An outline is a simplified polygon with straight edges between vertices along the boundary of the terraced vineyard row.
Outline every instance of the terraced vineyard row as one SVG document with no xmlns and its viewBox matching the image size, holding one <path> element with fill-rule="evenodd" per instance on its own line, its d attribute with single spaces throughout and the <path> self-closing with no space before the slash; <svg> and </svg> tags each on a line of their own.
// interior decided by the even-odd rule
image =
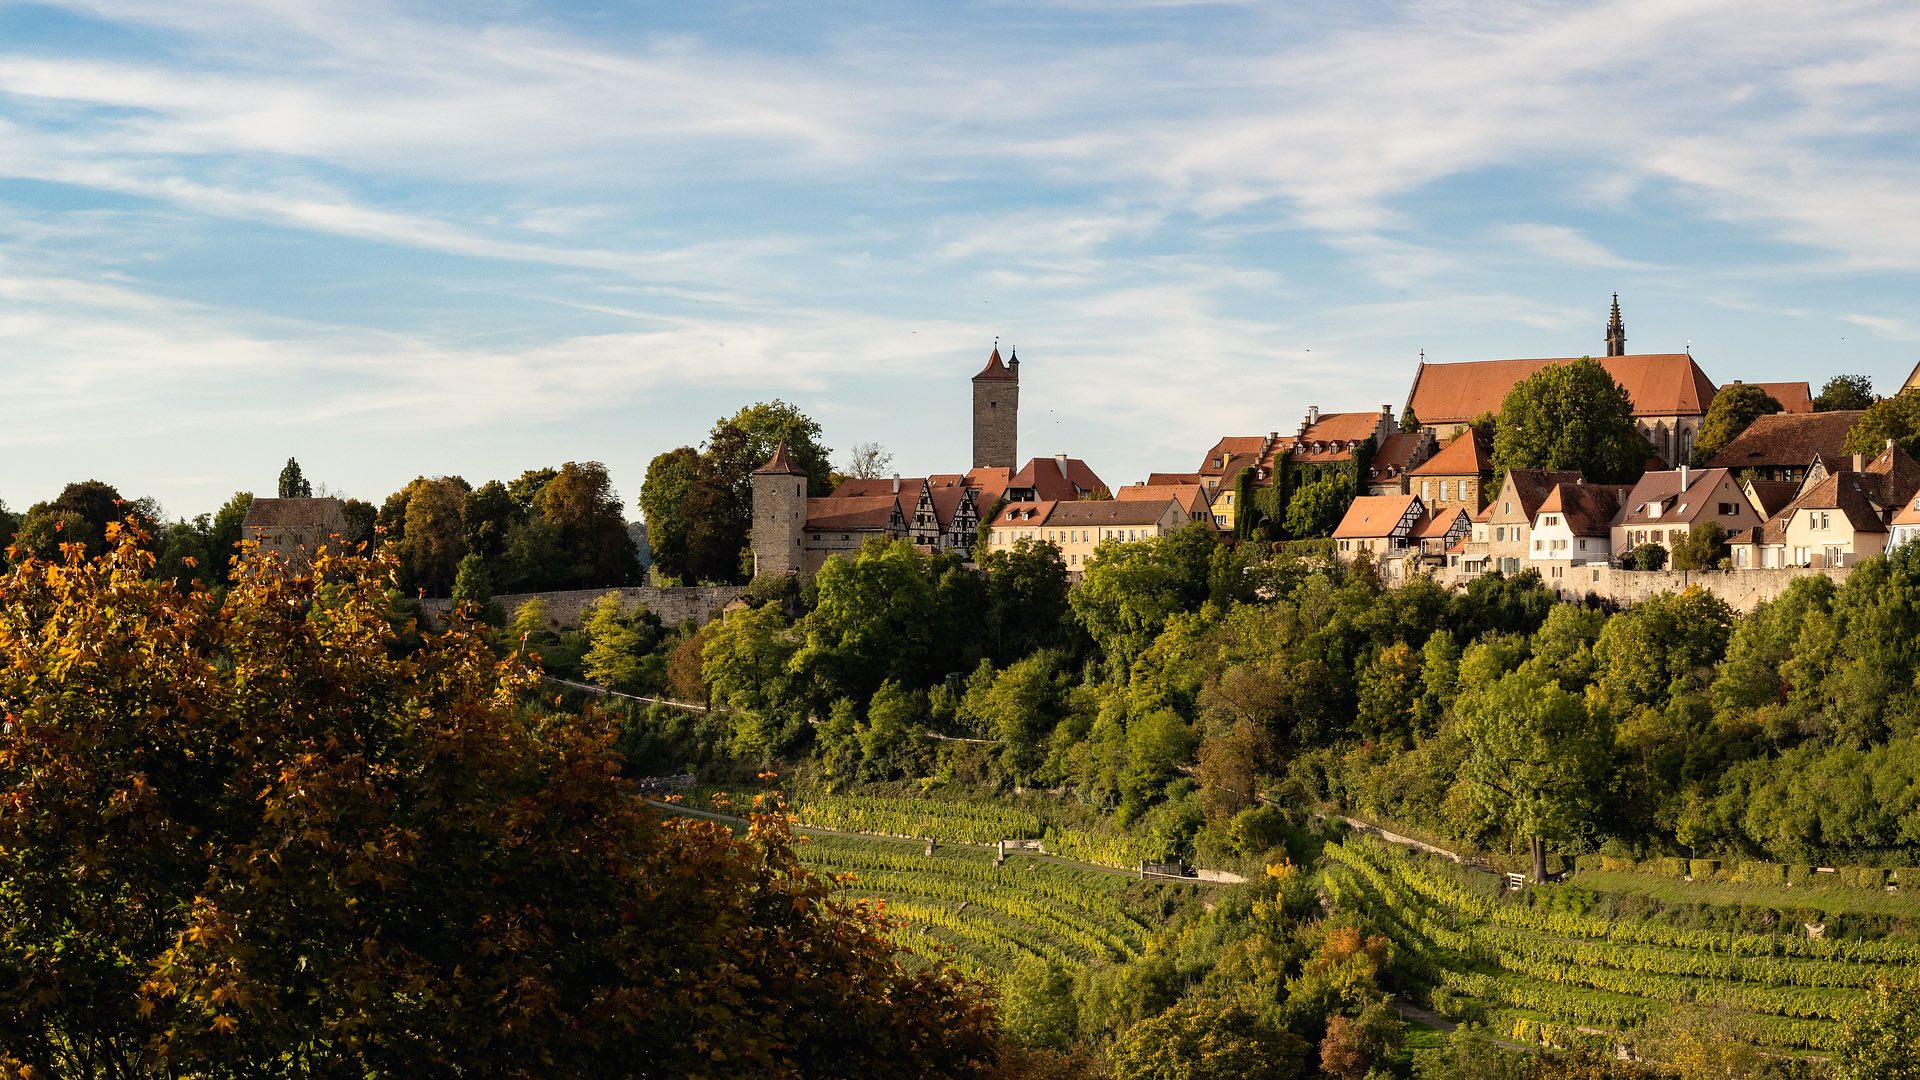
<svg viewBox="0 0 1920 1080">
<path fill-rule="evenodd" d="M 1756 1045 L 1788 1049 L 1827 1048 L 1838 1035 L 1839 1024 L 1870 986 L 1882 979 L 1911 979 L 1915 946 L 1899 941 L 1818 941 L 1785 935 L 1735 935 L 1541 911 L 1476 895 L 1456 881 L 1367 840 L 1328 846 L 1327 888 L 1337 906 L 1364 913 L 1394 939 L 1406 957 L 1434 983 L 1514 1012 L 1516 1034 L 1536 1034 L 1546 1022 L 1623 1031 L 1676 1004 L 1689 1003 L 1725 1008 Z"/>
<path fill-rule="evenodd" d="M 1122 891 L 1138 885 L 1123 878 L 1018 858 L 996 868 L 990 851 L 941 847 L 931 857 L 896 842 L 813 836 L 801 849 L 802 859 L 819 870 L 853 875 L 843 888 L 847 895 L 885 900 L 888 911 L 909 921 L 894 934 L 902 946 L 927 956 L 950 947 L 955 955 L 946 958 L 975 974 L 1003 972 L 1024 956 L 1041 956 L 1071 968 L 1138 957 L 1148 930 L 1147 923 L 1124 904 Z"/>
</svg>

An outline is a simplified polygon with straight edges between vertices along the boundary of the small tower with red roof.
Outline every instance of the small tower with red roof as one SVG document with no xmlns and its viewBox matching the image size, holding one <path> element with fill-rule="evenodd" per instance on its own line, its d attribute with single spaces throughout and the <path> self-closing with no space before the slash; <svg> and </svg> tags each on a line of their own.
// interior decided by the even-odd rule
<svg viewBox="0 0 1920 1080">
<path fill-rule="evenodd" d="M 982 371 L 973 378 L 973 444 L 972 467 L 1018 469 L 1017 422 L 1019 391 L 1019 362 L 1015 351 L 1004 364 L 996 345 Z"/>
<path fill-rule="evenodd" d="M 752 518 L 751 542 L 755 576 L 766 574 L 799 574 L 803 566 L 802 540 L 807 512 L 807 474 L 795 464 L 783 440 L 769 461 L 751 474 Z"/>
</svg>

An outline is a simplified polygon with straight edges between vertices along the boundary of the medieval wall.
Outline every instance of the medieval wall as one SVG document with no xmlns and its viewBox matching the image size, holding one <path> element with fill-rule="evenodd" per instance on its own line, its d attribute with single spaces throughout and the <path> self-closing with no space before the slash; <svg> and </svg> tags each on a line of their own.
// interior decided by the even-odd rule
<svg viewBox="0 0 1920 1080">
<path fill-rule="evenodd" d="M 1638 603 L 1664 592 L 1678 592 L 1696 586 L 1718 597 L 1739 613 L 1751 612 L 1759 603 L 1779 597 L 1796 578 L 1823 573 L 1837 584 L 1843 584 L 1852 569 L 1848 567 L 1819 569 L 1787 568 L 1726 571 L 1634 571 L 1600 567 L 1577 566 L 1567 568 L 1560 577 L 1543 582 L 1571 600 L 1581 600 L 1589 594 L 1624 605 Z"/>
<path fill-rule="evenodd" d="M 669 627 L 688 620 L 703 624 L 715 618 L 724 607 L 745 592 L 744 586 L 701 586 L 677 588 L 640 587 L 611 588 L 497 595 L 493 599 L 511 616 L 522 603 L 537 597 L 547 602 L 549 621 L 561 628 L 577 628 L 587 608 L 610 591 L 621 595 L 623 610 L 630 612 L 642 603 Z M 444 600 L 430 600 L 425 603 L 432 610 L 444 610 L 450 602 Z"/>
</svg>

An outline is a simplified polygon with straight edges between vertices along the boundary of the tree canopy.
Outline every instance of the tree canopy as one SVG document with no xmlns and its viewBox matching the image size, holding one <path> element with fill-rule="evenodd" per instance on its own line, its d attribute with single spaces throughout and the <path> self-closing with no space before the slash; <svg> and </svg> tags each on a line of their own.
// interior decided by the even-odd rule
<svg viewBox="0 0 1920 1080">
<path fill-rule="evenodd" d="M 1888 398 L 1881 399 L 1870 406 L 1849 432 L 1843 446 L 1845 453 L 1876 454 L 1883 450 L 1888 441 L 1892 441 L 1911 454 L 1920 454 L 1920 389 L 1908 389 Z"/>
<path fill-rule="evenodd" d="M 1840 374 L 1829 379 L 1814 400 L 1815 411 L 1864 410 L 1870 408 L 1876 399 L 1871 376 L 1859 374 Z"/>
<path fill-rule="evenodd" d="M 1784 406 L 1758 386 L 1750 384 L 1739 384 L 1723 388 L 1714 396 L 1696 439 L 1692 464 L 1702 467 L 1759 417 L 1781 412 Z"/>
<path fill-rule="evenodd" d="M 1635 427 L 1631 397 L 1597 361 L 1584 357 L 1570 363 L 1549 365 L 1516 384 L 1504 399 L 1495 426 L 1493 468 L 1497 478 L 1514 469 L 1578 470 L 1591 482 L 1622 483 L 1638 480 L 1652 451 Z"/>
<path fill-rule="evenodd" d="M 297 460 L 290 456 L 279 475 L 277 489 L 279 498 L 312 498 L 313 491 L 311 483 L 306 479 Z"/>
<path fill-rule="evenodd" d="M 309 1075 L 662 1076 L 979 1075 L 994 1059 L 992 1016 L 982 995 L 942 968 L 904 968 L 874 911 L 827 900 L 827 885 L 798 865 L 783 818 L 763 815 L 739 838 L 717 824 L 659 816 L 622 781 L 609 724 L 594 713 L 557 720 L 520 705 L 535 676 L 512 654 L 498 660 L 469 626 L 403 641 L 390 586 L 391 556 L 320 555 L 305 572 L 283 572 L 270 554 L 250 562 L 224 599 L 159 578 L 137 530 L 113 525 L 101 557 L 70 546 L 59 564 L 27 557 L 0 579 L 0 790 L 0 1062 L 17 1075 L 243 1077 Z"/>
</svg>

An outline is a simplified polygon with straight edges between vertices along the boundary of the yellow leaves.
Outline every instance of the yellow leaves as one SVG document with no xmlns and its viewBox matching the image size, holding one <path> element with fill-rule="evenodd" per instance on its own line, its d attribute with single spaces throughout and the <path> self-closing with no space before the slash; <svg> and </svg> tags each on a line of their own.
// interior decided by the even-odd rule
<svg viewBox="0 0 1920 1080">
<path fill-rule="evenodd" d="M 222 1014 L 214 1016 L 210 1022 L 211 1027 L 217 1034 L 229 1035 L 236 1031 L 239 1025 L 237 1019 L 230 1015 Z"/>
<path fill-rule="evenodd" d="M 1265 866 L 1265 874 L 1277 882 L 1283 883 L 1290 879 L 1298 869 L 1291 863 L 1290 859 L 1284 859 L 1279 863 L 1275 864 L 1271 863 Z"/>
</svg>

